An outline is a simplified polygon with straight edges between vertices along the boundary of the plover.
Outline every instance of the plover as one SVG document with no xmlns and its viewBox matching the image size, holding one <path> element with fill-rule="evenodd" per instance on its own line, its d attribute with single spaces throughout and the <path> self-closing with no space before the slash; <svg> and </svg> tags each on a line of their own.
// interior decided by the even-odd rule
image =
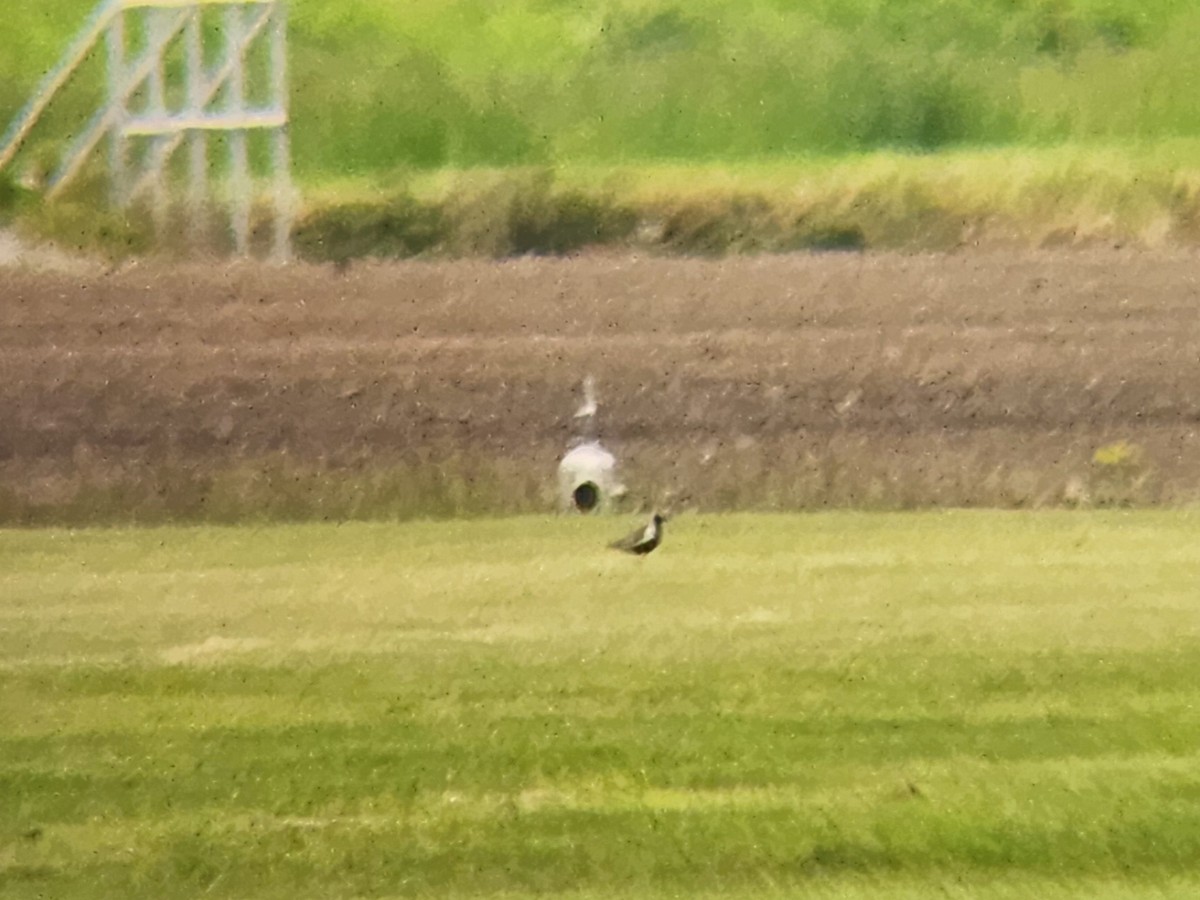
<svg viewBox="0 0 1200 900">
<path fill-rule="evenodd" d="M 661 542 L 664 530 L 663 526 L 667 517 L 656 512 L 648 524 L 625 537 L 610 544 L 611 548 L 631 553 L 637 555 L 645 555 L 654 550 Z"/>
</svg>

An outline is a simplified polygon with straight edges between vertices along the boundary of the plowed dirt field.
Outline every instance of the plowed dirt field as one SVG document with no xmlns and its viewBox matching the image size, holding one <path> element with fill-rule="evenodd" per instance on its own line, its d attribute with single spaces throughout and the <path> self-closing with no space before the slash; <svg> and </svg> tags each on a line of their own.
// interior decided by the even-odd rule
<svg viewBox="0 0 1200 900">
<path fill-rule="evenodd" d="M 914 256 L 827 254 L 696 260 L 595 256 L 505 261 L 363 263 L 344 270 L 304 265 L 281 269 L 255 264 L 51 271 L 13 265 L 0 273 L 0 518 L 78 504 L 82 492 L 109 489 L 107 503 L 143 505 L 175 490 L 185 474 L 194 514 L 202 515 L 203 494 L 229 472 L 300 472 L 334 497 L 339 480 L 389 471 L 482 483 L 496 511 L 549 505 L 554 464 L 570 440 L 579 378 L 591 372 L 600 390 L 602 437 L 625 464 L 631 506 L 688 501 L 702 508 L 1181 502 L 1200 495 L 1200 254 L 1079 250 Z"/>
</svg>

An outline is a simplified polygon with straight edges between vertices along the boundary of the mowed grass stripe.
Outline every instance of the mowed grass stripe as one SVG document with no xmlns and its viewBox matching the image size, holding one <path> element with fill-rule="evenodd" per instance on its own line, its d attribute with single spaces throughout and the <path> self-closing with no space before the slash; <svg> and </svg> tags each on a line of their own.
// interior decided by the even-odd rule
<svg viewBox="0 0 1200 900">
<path fill-rule="evenodd" d="M 1200 646 L 1198 516 L 1188 511 L 680 516 L 660 551 L 639 561 L 603 550 L 627 521 L 538 518 L 431 523 L 0 532 L 0 853 L 0 894 L 7 896 L 384 896 L 559 893 L 571 896 L 796 893 L 806 896 L 920 896 L 922 886 L 967 896 L 1014 896 L 1012 885 L 1043 896 L 1187 896 L 1200 854 Z"/>
</svg>

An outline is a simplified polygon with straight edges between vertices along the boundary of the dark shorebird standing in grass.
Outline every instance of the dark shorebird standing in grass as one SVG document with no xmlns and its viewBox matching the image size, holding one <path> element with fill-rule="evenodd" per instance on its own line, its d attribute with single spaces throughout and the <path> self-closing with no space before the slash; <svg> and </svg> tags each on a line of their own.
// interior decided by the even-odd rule
<svg viewBox="0 0 1200 900">
<path fill-rule="evenodd" d="M 610 544 L 611 548 L 631 553 L 637 555 L 646 555 L 655 549 L 661 542 L 663 535 L 663 526 L 668 517 L 664 515 L 655 513 L 648 524 L 625 537 Z"/>
</svg>

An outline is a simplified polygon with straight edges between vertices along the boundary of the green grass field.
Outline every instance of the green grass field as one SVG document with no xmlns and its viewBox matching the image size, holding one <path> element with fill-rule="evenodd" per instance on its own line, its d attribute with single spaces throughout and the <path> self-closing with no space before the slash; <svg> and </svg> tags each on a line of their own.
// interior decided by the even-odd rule
<svg viewBox="0 0 1200 900">
<path fill-rule="evenodd" d="M 1200 515 L 1192 511 L 960 513 L 680 516 L 659 553 L 638 561 L 603 549 L 629 520 L 524 519 L 267 527 L 0 531 L 0 895 L 7 897 L 766 896 L 845 897 L 1194 897 L 1200 889 L 1200 610 Z"/>
</svg>

